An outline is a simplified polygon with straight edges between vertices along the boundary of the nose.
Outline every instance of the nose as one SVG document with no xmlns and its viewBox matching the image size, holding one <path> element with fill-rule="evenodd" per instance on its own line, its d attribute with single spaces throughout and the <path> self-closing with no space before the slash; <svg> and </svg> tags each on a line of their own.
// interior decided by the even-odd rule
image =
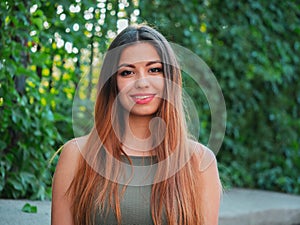
<svg viewBox="0 0 300 225">
<path fill-rule="evenodd" d="M 149 81 L 146 77 L 145 74 L 141 73 L 140 74 L 135 82 L 135 87 L 138 88 L 145 88 L 149 87 L 150 83 L 149 85 Z"/>
</svg>

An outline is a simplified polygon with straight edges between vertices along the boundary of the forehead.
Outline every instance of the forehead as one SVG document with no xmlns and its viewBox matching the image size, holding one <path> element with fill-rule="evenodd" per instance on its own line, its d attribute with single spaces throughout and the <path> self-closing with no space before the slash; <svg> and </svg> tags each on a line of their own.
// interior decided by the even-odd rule
<svg viewBox="0 0 300 225">
<path fill-rule="evenodd" d="M 145 61 L 155 61 L 160 60 L 160 57 L 156 50 L 151 44 L 146 42 L 147 43 L 137 43 L 133 45 L 131 45 L 125 48 L 121 54 L 119 64 L 125 63 L 130 64 L 132 64 Z"/>
</svg>

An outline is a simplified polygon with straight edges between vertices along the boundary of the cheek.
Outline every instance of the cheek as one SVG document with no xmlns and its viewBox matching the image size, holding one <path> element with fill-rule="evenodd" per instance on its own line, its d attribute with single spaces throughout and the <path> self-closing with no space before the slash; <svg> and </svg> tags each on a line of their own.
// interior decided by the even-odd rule
<svg viewBox="0 0 300 225">
<path fill-rule="evenodd" d="M 122 81 L 117 77 L 116 82 L 117 80 L 117 87 L 118 91 L 121 91 L 124 87 L 123 88 L 124 85 Z"/>
<path fill-rule="evenodd" d="M 122 79 L 117 79 L 117 87 L 119 92 L 121 91 L 123 92 L 129 89 L 130 89 L 130 86 L 131 88 L 133 82 L 128 80 Z"/>
<path fill-rule="evenodd" d="M 152 84 L 155 89 L 161 91 L 163 91 L 165 86 L 165 81 L 163 77 L 161 78 L 157 78 L 153 80 Z"/>
</svg>

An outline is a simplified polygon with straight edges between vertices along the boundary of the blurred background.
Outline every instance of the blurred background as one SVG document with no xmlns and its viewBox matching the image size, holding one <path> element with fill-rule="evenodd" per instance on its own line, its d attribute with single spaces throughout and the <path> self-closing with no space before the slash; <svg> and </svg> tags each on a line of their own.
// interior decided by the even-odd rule
<svg viewBox="0 0 300 225">
<path fill-rule="evenodd" d="M 227 124 L 224 142 L 217 156 L 221 178 L 225 188 L 236 187 L 270 190 L 300 195 L 300 2 L 296 0 L 279 1 L 249 0 L 240 1 L 222 0 L 175 0 L 171 1 L 159 0 L 146 1 L 138 0 L 78 0 L 74 1 L 34 0 L 3 0 L 0 4 L 0 177 L 0 198 L 11 198 L 49 199 L 51 195 L 51 183 L 57 157 L 49 164 L 50 159 L 65 142 L 74 137 L 72 125 L 72 104 L 76 89 L 82 76 L 86 77 L 84 85 L 88 87 L 96 83 L 101 66 L 102 57 L 112 39 L 129 24 L 146 23 L 163 33 L 169 41 L 182 45 L 201 57 L 214 73 L 222 89 L 227 109 Z M 192 80 L 184 75 L 184 84 L 188 93 L 196 104 L 200 120 L 200 130 L 199 141 L 206 142 L 210 132 L 210 108 L 199 88 Z M 94 93 L 84 92 L 82 97 L 89 100 Z M 87 110 L 83 105 L 81 111 Z"/>
</svg>

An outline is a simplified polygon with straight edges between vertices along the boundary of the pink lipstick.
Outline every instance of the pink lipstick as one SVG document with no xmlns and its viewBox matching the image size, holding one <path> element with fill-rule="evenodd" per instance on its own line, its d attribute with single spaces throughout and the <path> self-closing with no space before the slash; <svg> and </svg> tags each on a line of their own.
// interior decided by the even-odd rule
<svg viewBox="0 0 300 225">
<path fill-rule="evenodd" d="M 152 100 L 155 96 L 155 94 L 137 94 L 135 95 L 131 95 L 132 98 L 136 104 L 146 104 L 152 101 Z"/>
</svg>

